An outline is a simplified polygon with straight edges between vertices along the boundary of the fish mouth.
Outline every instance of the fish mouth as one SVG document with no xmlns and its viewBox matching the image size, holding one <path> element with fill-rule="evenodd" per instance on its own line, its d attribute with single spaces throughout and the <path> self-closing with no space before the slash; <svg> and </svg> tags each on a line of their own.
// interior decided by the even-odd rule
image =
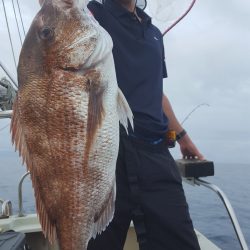
<svg viewBox="0 0 250 250">
<path fill-rule="evenodd" d="M 97 61 L 94 63 L 89 64 L 88 61 L 89 63 L 90 57 L 86 62 L 80 65 L 76 66 L 69 66 L 71 65 L 67 66 L 68 65 L 64 66 L 59 66 L 59 69 L 67 72 L 70 72 L 83 74 L 89 71 L 90 69 L 98 67 L 99 64 L 102 60 Z M 105 56 L 104 59 L 106 58 Z"/>
<path fill-rule="evenodd" d="M 78 68 L 76 68 L 72 66 L 68 66 L 66 67 L 59 67 L 59 69 L 64 71 L 71 72 L 80 73 L 78 72 L 83 72 L 83 68 L 82 67 Z"/>
</svg>

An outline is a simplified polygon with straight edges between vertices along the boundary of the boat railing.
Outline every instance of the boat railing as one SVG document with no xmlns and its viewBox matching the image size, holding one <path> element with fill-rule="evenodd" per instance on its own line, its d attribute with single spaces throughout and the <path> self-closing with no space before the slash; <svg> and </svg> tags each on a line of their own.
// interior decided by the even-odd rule
<svg viewBox="0 0 250 250">
<path fill-rule="evenodd" d="M 5 111 L 0 111 L 0 119 L 9 118 L 11 118 L 12 114 L 12 110 L 7 110 Z"/>
<path fill-rule="evenodd" d="M 25 178 L 30 175 L 30 172 L 29 171 L 25 173 L 21 178 L 18 185 L 18 204 L 19 208 L 18 213 L 18 217 L 24 217 L 25 215 L 23 210 L 23 206 L 22 191 L 22 185 Z"/>
<path fill-rule="evenodd" d="M 229 200 L 225 194 L 219 187 L 215 185 L 205 181 L 198 178 L 193 178 L 194 184 L 203 186 L 207 188 L 208 188 L 216 193 L 222 201 L 227 211 L 233 226 L 240 244 L 242 249 L 245 250 L 249 249 L 248 248 L 248 247 L 243 234 L 237 218 L 233 208 Z"/>
<path fill-rule="evenodd" d="M 226 209 L 229 216 L 235 232 L 240 245 L 242 250 L 247 250 L 249 249 L 246 242 L 245 238 L 233 208 L 229 200 L 223 191 L 217 186 L 200 178 L 203 177 L 214 176 L 214 162 L 210 161 L 190 160 L 184 159 L 175 161 L 183 179 L 183 181 L 193 186 L 202 186 L 211 190 L 215 192 L 219 197 L 222 201 Z"/>
</svg>

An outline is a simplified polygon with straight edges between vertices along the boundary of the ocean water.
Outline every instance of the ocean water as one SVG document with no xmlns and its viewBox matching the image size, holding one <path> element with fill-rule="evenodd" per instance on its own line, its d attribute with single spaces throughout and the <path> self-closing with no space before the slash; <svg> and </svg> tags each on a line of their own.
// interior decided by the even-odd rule
<svg viewBox="0 0 250 250">
<path fill-rule="evenodd" d="M 216 193 L 202 186 L 191 186 L 187 184 L 184 184 L 186 195 L 194 225 L 198 230 L 222 249 L 229 250 L 236 250 L 241 249 L 232 225 L 226 210 L 222 202 Z M 215 163 L 215 176 L 204 178 L 207 181 L 216 185 L 222 189 L 229 199 L 233 207 L 246 240 L 249 247 L 250 245 L 250 168 L 250 164 L 229 164 Z"/>
<path fill-rule="evenodd" d="M 184 183 L 184 187 L 191 214 L 195 228 L 197 229 L 223 250 L 236 250 L 241 249 L 238 242 L 228 215 L 221 201 L 213 191 L 201 186 L 191 186 Z M 234 209 L 248 244 L 250 247 L 250 164 L 229 164 L 215 163 L 215 177 L 209 177 L 204 179 L 207 181 L 216 184 L 223 190 L 228 197 Z M 25 173 L 25 167 L 21 166 L 21 162 L 18 158 L 16 153 L 8 151 L 0 151 L 0 198 L 5 199 L 11 199 L 15 213 L 18 209 L 17 196 L 17 188 L 20 177 Z M 23 206 L 26 213 L 35 211 L 35 204 L 31 182 L 28 177 L 24 182 L 23 191 Z"/>
</svg>

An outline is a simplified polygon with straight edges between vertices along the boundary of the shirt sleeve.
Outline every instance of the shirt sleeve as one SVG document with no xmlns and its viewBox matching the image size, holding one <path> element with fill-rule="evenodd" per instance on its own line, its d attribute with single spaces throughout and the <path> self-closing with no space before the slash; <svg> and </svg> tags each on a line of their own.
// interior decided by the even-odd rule
<svg viewBox="0 0 250 250">
<path fill-rule="evenodd" d="M 93 0 L 89 2 L 87 6 L 89 10 L 93 15 L 95 19 L 99 22 L 101 22 L 103 18 L 103 5 L 100 3 L 96 1 Z"/>
</svg>

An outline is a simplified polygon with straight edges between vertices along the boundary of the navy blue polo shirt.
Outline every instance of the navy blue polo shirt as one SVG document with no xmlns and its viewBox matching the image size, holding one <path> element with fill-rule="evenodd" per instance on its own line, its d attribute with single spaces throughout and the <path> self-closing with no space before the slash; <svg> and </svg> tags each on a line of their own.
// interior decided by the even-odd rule
<svg viewBox="0 0 250 250">
<path fill-rule="evenodd" d="M 165 64 L 163 40 L 161 32 L 151 23 L 151 18 L 142 10 L 137 7 L 137 14 L 142 20 L 140 22 L 135 15 L 113 0 L 106 0 L 103 5 L 95 1 L 90 1 L 88 7 L 96 19 L 100 24 L 110 35 L 113 41 L 113 53 L 117 78 L 118 84 L 125 96 L 134 114 L 134 122 L 135 128 L 133 133 L 137 136 L 145 139 L 156 140 L 164 136 L 167 130 L 168 121 L 163 111 L 162 105 L 163 85 L 163 78 L 167 77 L 166 65 Z"/>
</svg>

